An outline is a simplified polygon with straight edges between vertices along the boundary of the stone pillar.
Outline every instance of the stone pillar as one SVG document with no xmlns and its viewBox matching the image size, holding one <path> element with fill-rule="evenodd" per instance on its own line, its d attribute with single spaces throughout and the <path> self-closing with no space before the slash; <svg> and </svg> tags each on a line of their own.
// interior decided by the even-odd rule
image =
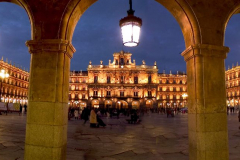
<svg viewBox="0 0 240 160">
<path fill-rule="evenodd" d="M 224 61 L 229 50 L 227 47 L 210 45 L 200 44 L 201 45 L 191 46 L 185 50 L 182 54 L 187 64 L 188 105 L 189 148 L 189 160 L 229 160 L 228 145 L 227 118 L 226 107 L 226 100 L 225 77 L 225 66 Z"/>
<path fill-rule="evenodd" d="M 73 46 L 68 41 L 59 39 L 48 39 L 44 40 L 32 40 L 27 42 L 26 44 L 29 48 L 29 52 L 31 53 L 30 80 L 30 84 L 28 96 L 29 105 L 27 115 L 26 135 L 25 146 L 25 160 L 62 160 L 66 159 L 67 132 L 68 112 L 69 75 L 70 73 L 70 60 L 75 50 Z"/>
</svg>

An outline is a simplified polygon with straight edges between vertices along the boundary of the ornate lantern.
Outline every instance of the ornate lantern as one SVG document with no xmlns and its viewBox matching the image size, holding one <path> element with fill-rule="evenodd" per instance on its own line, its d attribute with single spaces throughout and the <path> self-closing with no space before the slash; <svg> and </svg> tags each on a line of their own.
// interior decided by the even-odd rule
<svg viewBox="0 0 240 160">
<path fill-rule="evenodd" d="M 138 17 L 134 16 L 134 12 L 135 12 L 132 8 L 132 0 L 129 0 L 130 8 L 131 9 L 127 11 L 128 15 L 128 16 L 121 19 L 119 23 L 120 27 L 121 27 L 123 42 L 124 46 L 131 47 L 137 46 L 139 43 L 140 32 L 142 24 L 142 19 Z"/>
</svg>

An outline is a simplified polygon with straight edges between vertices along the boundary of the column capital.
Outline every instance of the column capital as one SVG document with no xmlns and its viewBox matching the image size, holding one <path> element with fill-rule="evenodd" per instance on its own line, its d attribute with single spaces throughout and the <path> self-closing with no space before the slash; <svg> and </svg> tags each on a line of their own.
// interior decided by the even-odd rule
<svg viewBox="0 0 240 160">
<path fill-rule="evenodd" d="M 26 42 L 26 44 L 29 49 L 30 54 L 34 54 L 42 52 L 53 52 L 64 53 L 70 58 L 74 57 L 73 56 L 73 54 L 76 50 L 73 46 L 68 40 L 58 39 L 43 39 L 39 40 L 30 40 Z"/>
<path fill-rule="evenodd" d="M 185 61 L 187 61 L 195 57 L 201 56 L 216 57 L 224 59 L 226 59 L 227 55 L 227 54 L 230 50 L 229 47 L 213 45 L 205 44 L 196 44 L 198 45 L 193 45 L 189 46 L 186 50 L 181 53 L 181 54 L 184 58 Z"/>
</svg>

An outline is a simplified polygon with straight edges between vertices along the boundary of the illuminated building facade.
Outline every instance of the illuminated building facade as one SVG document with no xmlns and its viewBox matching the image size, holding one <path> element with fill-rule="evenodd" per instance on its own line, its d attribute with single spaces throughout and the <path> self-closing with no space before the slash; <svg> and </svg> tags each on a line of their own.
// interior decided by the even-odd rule
<svg viewBox="0 0 240 160">
<path fill-rule="evenodd" d="M 16 103 L 27 104 L 28 102 L 28 96 L 27 98 L 28 93 L 29 77 L 29 73 L 26 71 L 7 62 L 7 59 L 5 63 L 3 59 L 3 57 L 0 61 L 0 67 L 1 71 L 3 68 L 9 75 L 9 77 L 7 78 L 0 78 L 1 88 L 1 102 L 12 103 Z"/>
<path fill-rule="evenodd" d="M 237 63 L 237 66 L 231 68 L 231 70 L 228 66 L 228 70 L 225 72 L 226 76 L 226 86 L 227 102 L 227 106 L 232 107 L 239 107 L 240 99 L 240 65 L 239 67 Z"/>
<path fill-rule="evenodd" d="M 183 108 L 181 107 L 186 107 L 187 103 L 187 97 L 184 97 L 184 95 L 187 95 L 187 78 L 186 74 L 182 73 L 172 74 L 170 71 L 170 74 L 164 74 L 166 73 L 160 74 L 158 74 L 158 94 L 157 92 L 158 107 L 171 107 L 175 108 L 178 107 Z"/>
<path fill-rule="evenodd" d="M 135 60 L 132 60 L 132 54 L 121 51 L 121 52 L 113 54 L 113 63 L 110 59 L 108 65 L 103 65 L 103 61 L 100 61 L 100 65 L 92 65 L 90 60 L 87 71 L 84 72 L 74 71 L 70 73 L 70 80 L 69 105 L 72 107 L 85 107 L 87 106 L 105 108 L 141 108 L 148 107 L 146 108 L 169 107 L 184 107 L 187 103 L 186 99 L 182 95 L 187 92 L 186 79 L 186 74 L 159 74 L 156 61 L 153 66 L 147 66 L 143 60 L 141 65 L 136 65 Z"/>
</svg>

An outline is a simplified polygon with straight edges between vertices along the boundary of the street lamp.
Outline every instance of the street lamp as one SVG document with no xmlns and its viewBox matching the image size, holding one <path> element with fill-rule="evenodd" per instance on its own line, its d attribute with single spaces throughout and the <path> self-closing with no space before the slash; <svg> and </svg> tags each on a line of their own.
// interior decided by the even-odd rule
<svg viewBox="0 0 240 160">
<path fill-rule="evenodd" d="M 142 24 L 142 19 L 138 17 L 134 16 L 134 12 L 135 12 L 132 8 L 132 0 L 129 0 L 130 8 L 127 12 L 128 14 L 128 16 L 121 19 L 119 23 L 122 32 L 123 44 L 125 46 L 130 47 L 134 47 L 138 45 L 139 43 L 140 31 Z"/>
<path fill-rule="evenodd" d="M 0 103 L 2 100 L 1 94 L 3 93 L 1 93 L 2 89 L 2 82 L 4 78 L 8 78 L 9 76 L 9 74 L 4 71 L 6 70 L 2 69 L 0 73 L 1 84 L 0 85 Z"/>
</svg>

